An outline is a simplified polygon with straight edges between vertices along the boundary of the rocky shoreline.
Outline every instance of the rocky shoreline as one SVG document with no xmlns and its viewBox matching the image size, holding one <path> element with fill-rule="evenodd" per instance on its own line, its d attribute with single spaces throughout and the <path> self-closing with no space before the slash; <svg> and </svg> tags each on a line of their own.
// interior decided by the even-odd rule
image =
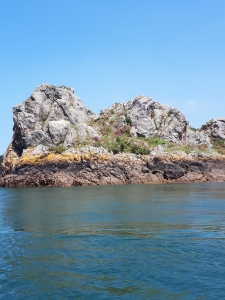
<svg viewBox="0 0 225 300">
<path fill-rule="evenodd" d="M 53 187 L 68 186 L 112 185 L 124 184 L 177 183 L 206 182 L 220 182 L 225 181 L 225 157 L 221 156 L 212 156 L 188 157 L 188 155 L 176 154 L 165 154 L 153 157 L 144 155 L 140 156 L 129 154 L 106 155 L 100 154 L 87 153 L 79 155 L 68 155 L 64 156 L 60 155 L 48 156 L 43 157 L 38 155 L 29 160 L 22 161 L 12 168 L 3 167 L 1 170 L 0 187 L 20 187 L 49 186 Z"/>
<path fill-rule="evenodd" d="M 71 186 L 92 185 L 158 183 L 192 182 L 225 181 L 225 118 L 213 119 L 198 129 L 191 128 L 186 118 L 179 110 L 157 102 L 147 96 L 138 96 L 126 103 L 116 103 L 109 108 L 102 110 L 100 114 L 94 114 L 90 108 L 86 108 L 84 104 L 74 93 L 74 89 L 63 86 L 58 87 L 44 84 L 35 89 L 30 97 L 25 101 L 13 108 L 14 132 L 12 141 L 0 162 L 0 187 L 51 186 Z"/>
</svg>

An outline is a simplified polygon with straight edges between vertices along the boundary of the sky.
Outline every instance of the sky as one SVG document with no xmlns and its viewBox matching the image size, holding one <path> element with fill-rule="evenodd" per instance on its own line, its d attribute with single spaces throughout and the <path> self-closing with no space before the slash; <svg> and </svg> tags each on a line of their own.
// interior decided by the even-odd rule
<svg viewBox="0 0 225 300">
<path fill-rule="evenodd" d="M 215 117 L 225 117 L 225 0 L 219 0 L 48 0 L 0 0 L 0 114 L 1 139 L 0 144 L 0 154 L 4 153 L 12 138 L 13 132 L 13 122 L 12 107 L 27 99 L 35 88 L 43 83 L 75 87 L 75 92 L 95 113 L 117 102 L 126 102 L 138 95 L 148 95 L 157 101 L 177 108 L 185 114 L 192 127 L 199 128 L 203 124 Z"/>
</svg>

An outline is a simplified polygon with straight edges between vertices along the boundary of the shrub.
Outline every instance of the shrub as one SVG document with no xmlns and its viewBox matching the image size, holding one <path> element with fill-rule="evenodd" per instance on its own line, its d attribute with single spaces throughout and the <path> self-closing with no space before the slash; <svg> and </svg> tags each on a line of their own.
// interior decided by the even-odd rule
<svg viewBox="0 0 225 300">
<path fill-rule="evenodd" d="M 131 126 L 132 125 L 129 124 L 125 125 L 121 131 L 122 133 L 127 135 L 131 136 L 130 132 L 131 128 Z"/>
<path fill-rule="evenodd" d="M 212 138 L 211 142 L 212 142 L 214 150 L 215 150 L 219 153 L 224 155 L 225 153 L 225 139 L 219 138 Z"/>
<path fill-rule="evenodd" d="M 128 116 L 126 116 L 126 123 L 131 125 L 132 123 L 132 121 L 130 117 Z"/>
<path fill-rule="evenodd" d="M 63 153 L 66 149 L 63 145 L 59 145 L 55 146 L 55 147 L 51 149 L 55 154 L 59 154 Z"/>
<path fill-rule="evenodd" d="M 101 143 L 99 139 L 97 142 L 96 140 L 94 146 L 97 147 L 101 147 Z"/>
<path fill-rule="evenodd" d="M 113 152 L 113 154 L 116 154 L 122 151 L 121 150 L 119 143 L 115 142 L 113 142 L 109 145 L 108 150 Z"/>
<path fill-rule="evenodd" d="M 150 151 L 147 147 L 143 146 L 140 146 L 130 141 L 125 137 L 123 137 L 117 136 L 116 139 L 109 144 L 107 145 L 109 150 L 113 152 L 115 154 L 120 153 L 118 152 L 132 153 L 140 155 L 149 154 L 150 152 Z"/>
<path fill-rule="evenodd" d="M 201 126 L 200 130 L 207 130 L 210 126 L 210 124 L 205 124 Z"/>
<path fill-rule="evenodd" d="M 142 145 L 142 147 L 138 147 L 138 145 L 134 144 L 132 144 L 131 147 L 131 152 L 138 155 L 146 155 L 150 153 L 150 151 L 147 147 L 143 147 Z"/>
<path fill-rule="evenodd" d="M 160 138 L 161 137 L 157 137 L 153 138 L 148 138 L 146 139 L 150 144 L 152 147 L 155 147 L 159 145 L 165 145 L 169 144 L 169 142 Z"/>
<path fill-rule="evenodd" d="M 213 143 L 213 147 L 217 149 L 220 148 L 225 148 L 225 140 L 220 138 L 214 138 L 212 142 Z"/>
</svg>

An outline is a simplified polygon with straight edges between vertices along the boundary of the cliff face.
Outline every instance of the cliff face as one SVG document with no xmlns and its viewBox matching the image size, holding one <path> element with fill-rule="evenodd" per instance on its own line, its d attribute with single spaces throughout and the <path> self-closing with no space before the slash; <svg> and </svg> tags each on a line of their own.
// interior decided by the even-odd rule
<svg viewBox="0 0 225 300">
<path fill-rule="evenodd" d="M 21 104 L 13 108 L 14 130 L 13 139 L 6 152 L 0 170 L 0 186 L 62 186 L 108 184 L 184 182 L 207 181 L 224 181 L 224 156 L 212 150 L 217 147 L 223 154 L 225 134 L 225 119 L 214 119 L 202 126 L 201 130 L 193 130 L 184 116 L 179 110 L 161 104 L 146 96 L 138 96 L 126 103 L 117 103 L 111 107 L 103 110 L 100 115 L 94 114 L 90 109 L 86 108 L 82 101 L 75 95 L 73 88 L 51 86 L 46 84 L 37 87 L 29 98 Z"/>
</svg>

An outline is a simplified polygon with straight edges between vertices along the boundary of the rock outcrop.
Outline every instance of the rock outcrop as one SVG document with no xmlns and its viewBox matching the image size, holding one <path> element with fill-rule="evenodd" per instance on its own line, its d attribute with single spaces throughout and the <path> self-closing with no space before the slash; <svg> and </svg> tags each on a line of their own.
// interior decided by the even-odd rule
<svg viewBox="0 0 225 300">
<path fill-rule="evenodd" d="M 126 103 L 117 103 L 111 107 L 103 110 L 100 115 L 93 113 L 74 93 L 74 89 L 62 86 L 58 87 L 45 84 L 36 88 L 29 98 L 21 104 L 13 108 L 14 130 L 13 139 L 6 152 L 0 168 L 0 186 L 63 186 L 108 184 L 186 182 L 205 181 L 225 181 L 225 156 L 214 151 L 216 141 L 218 147 L 225 148 L 225 118 L 214 119 L 203 125 L 199 131 L 191 128 L 185 116 L 177 109 L 161 104 L 146 96 L 138 96 Z M 134 152 L 132 153 L 119 153 L 121 152 Z M 178 149 L 172 146 L 177 145 Z"/>
<path fill-rule="evenodd" d="M 202 126 L 202 130 L 204 133 L 206 135 L 213 138 L 225 139 L 225 118 L 215 118 L 211 120 L 204 125 Z"/>
<path fill-rule="evenodd" d="M 81 100 L 74 94 L 74 90 L 72 88 L 49 86 L 48 84 L 37 87 L 29 98 L 21 104 L 16 106 L 13 108 L 14 130 L 14 134 L 12 144 L 14 150 L 20 157 L 22 154 L 24 149 L 31 147 L 35 147 L 41 144 L 51 148 L 56 146 L 62 144 L 66 147 L 72 147 L 75 141 L 80 138 L 85 139 L 87 135 L 99 137 L 99 134 L 93 128 L 88 126 L 87 122 L 98 117 L 91 110 L 86 108 Z"/>
<path fill-rule="evenodd" d="M 218 155 L 189 156 L 184 153 L 178 153 L 164 154 L 153 156 L 146 156 L 148 155 L 139 156 L 132 154 L 119 154 L 115 155 L 108 153 L 99 153 L 92 151 L 82 152 L 84 153 L 66 153 L 62 155 L 36 155 L 29 158 L 27 157 L 22 158 L 14 168 L 10 170 L 4 169 L 3 174 L 5 176 L 0 177 L 0 186 L 5 187 L 45 186 L 71 186 L 121 184 L 166 183 L 176 183 L 218 181 L 225 181 L 225 158 Z"/>
<path fill-rule="evenodd" d="M 102 111 L 103 115 L 110 116 L 109 120 L 115 120 L 118 113 L 120 116 L 118 121 L 120 129 L 124 128 L 129 122 L 131 126 L 130 132 L 133 136 L 149 138 L 159 137 L 173 143 L 188 144 L 195 144 L 197 145 L 204 144 L 210 147 L 210 136 L 203 131 L 193 131 L 184 115 L 176 108 L 171 108 L 167 105 L 164 105 L 155 101 L 151 98 L 146 96 L 138 96 L 128 102 L 123 104 L 117 103 L 111 107 Z"/>
</svg>

